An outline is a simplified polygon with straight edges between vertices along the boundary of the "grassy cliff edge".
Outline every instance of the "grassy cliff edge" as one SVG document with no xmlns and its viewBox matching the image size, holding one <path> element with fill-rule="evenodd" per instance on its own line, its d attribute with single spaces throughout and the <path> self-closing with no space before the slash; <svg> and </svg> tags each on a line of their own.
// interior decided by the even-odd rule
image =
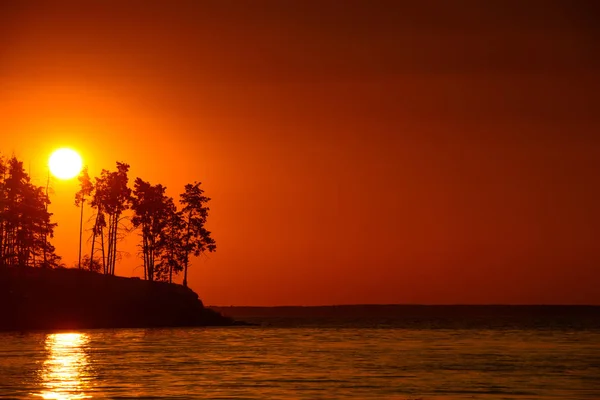
<svg viewBox="0 0 600 400">
<path fill-rule="evenodd" d="M 160 282 L 151 282 L 133 278 L 103 275 L 76 269 L 50 269 L 23 267 L 0 267 L 0 330 L 69 329 L 168 327 L 185 326 L 227 326 L 236 324 L 233 320 L 203 306 L 197 294 L 190 289 L 179 285 Z"/>
</svg>

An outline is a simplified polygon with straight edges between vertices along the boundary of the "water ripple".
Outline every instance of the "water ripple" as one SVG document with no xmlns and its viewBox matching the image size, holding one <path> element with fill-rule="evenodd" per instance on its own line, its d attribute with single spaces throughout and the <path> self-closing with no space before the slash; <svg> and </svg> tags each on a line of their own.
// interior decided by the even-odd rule
<svg viewBox="0 0 600 400">
<path fill-rule="evenodd" d="M 266 398 L 295 399 L 310 398 L 467 399 L 548 399 L 553 398 L 600 399 L 600 332 L 588 331 L 575 332 L 467 330 L 418 330 L 387 328 L 365 329 L 293 328 L 241 328 L 222 328 L 102 330 L 67 333 L 0 334 L 0 398 L 76 399 L 91 398 L 164 398 L 259 399 Z"/>
</svg>

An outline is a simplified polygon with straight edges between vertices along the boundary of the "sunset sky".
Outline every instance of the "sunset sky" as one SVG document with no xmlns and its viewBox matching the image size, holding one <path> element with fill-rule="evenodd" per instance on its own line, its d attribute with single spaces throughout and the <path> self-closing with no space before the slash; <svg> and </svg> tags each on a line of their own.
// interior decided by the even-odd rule
<svg viewBox="0 0 600 400">
<path fill-rule="evenodd" d="M 212 201 L 208 226 L 217 242 L 218 252 L 192 262 L 189 285 L 210 305 L 305 305 L 359 303 L 545 303 L 600 304 L 600 35 L 597 27 L 598 7 L 593 1 L 258 1 L 130 1 L 1 1 L 0 6 L 0 152 L 18 155 L 39 185 L 45 185 L 47 160 L 52 150 L 66 145 L 79 151 L 93 176 L 123 160 L 131 165 L 131 176 L 166 185 L 170 195 L 177 196 L 185 184 L 199 179 Z M 68 267 L 77 261 L 79 210 L 73 205 L 76 182 L 52 181 L 51 210 L 59 224 L 54 242 Z M 117 266 L 117 275 L 144 275 L 136 253 L 137 234 L 132 234 L 121 247 L 132 253 Z"/>
</svg>

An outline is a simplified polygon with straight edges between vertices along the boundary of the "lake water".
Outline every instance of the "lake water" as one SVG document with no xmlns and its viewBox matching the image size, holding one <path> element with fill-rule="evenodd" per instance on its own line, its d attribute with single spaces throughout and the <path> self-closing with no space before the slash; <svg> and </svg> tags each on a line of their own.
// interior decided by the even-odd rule
<svg viewBox="0 0 600 400">
<path fill-rule="evenodd" d="M 600 399 L 600 329 L 418 329 L 365 325 L 355 322 L 353 326 L 252 327 L 100 330 L 58 333 L 0 333 L 0 398 L 82 399 L 87 398 L 110 398 L 317 399 L 321 398 L 454 400 L 465 399 Z"/>
</svg>

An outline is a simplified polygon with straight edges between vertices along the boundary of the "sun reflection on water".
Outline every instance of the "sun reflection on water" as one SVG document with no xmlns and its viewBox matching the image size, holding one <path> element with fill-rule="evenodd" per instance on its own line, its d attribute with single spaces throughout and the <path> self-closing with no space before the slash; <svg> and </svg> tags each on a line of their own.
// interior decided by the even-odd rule
<svg viewBox="0 0 600 400">
<path fill-rule="evenodd" d="M 66 400 L 90 398 L 91 396 L 85 394 L 86 389 L 89 389 L 89 368 L 88 357 L 85 351 L 89 341 L 89 336 L 84 333 L 56 333 L 46 335 L 45 345 L 47 353 L 47 358 L 44 362 L 40 372 L 42 384 L 44 388 L 39 395 L 43 399 Z"/>
</svg>

